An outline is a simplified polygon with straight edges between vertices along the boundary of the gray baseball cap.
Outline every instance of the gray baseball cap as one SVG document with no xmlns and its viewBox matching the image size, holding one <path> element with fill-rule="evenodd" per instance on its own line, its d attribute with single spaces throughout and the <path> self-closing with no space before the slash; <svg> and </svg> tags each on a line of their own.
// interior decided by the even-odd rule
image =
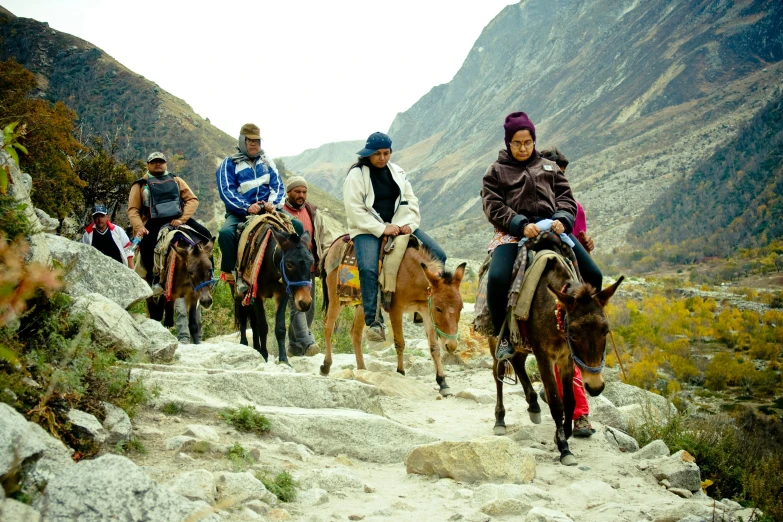
<svg viewBox="0 0 783 522">
<path fill-rule="evenodd" d="M 160 159 L 166 162 L 167 160 L 164 154 L 160 152 L 152 152 L 147 158 L 147 163 L 149 163 L 156 159 Z"/>
</svg>

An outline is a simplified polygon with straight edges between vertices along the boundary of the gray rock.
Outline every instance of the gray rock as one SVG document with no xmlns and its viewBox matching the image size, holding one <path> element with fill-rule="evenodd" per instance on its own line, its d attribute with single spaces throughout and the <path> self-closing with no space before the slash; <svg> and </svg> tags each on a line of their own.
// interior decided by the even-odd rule
<svg viewBox="0 0 783 522">
<path fill-rule="evenodd" d="M 325 504 L 329 502 L 329 497 L 326 490 L 319 488 L 312 488 L 297 493 L 296 502 L 305 506 L 316 506 Z"/>
<path fill-rule="evenodd" d="M 667 418 L 672 415 L 677 413 L 677 409 L 665 398 L 637 387 L 620 382 L 607 382 L 603 391 L 601 394 L 619 408 L 631 405 L 638 405 L 642 407 L 642 414 L 652 418 Z"/>
<path fill-rule="evenodd" d="M 191 500 L 199 500 L 213 505 L 217 494 L 215 480 L 211 472 L 203 469 L 181 473 L 165 484 L 168 489 Z"/>
<path fill-rule="evenodd" d="M 623 452 L 633 453 L 639 450 L 638 442 L 632 437 L 612 427 L 606 426 L 604 429 L 604 434 L 607 441 L 613 446 Z"/>
<path fill-rule="evenodd" d="M 534 458 L 507 437 L 487 437 L 467 442 L 438 442 L 414 448 L 405 459 L 407 472 L 425 475 L 433 475 L 465 482 L 493 482 L 522 484 L 530 482 L 535 476 L 536 464 Z"/>
<path fill-rule="evenodd" d="M 406 375 L 411 377 L 428 376 L 433 376 L 434 379 L 435 372 L 434 365 L 431 359 L 427 359 L 419 357 L 412 357 L 409 365 L 406 369 Z"/>
<path fill-rule="evenodd" d="M 556 510 L 538 506 L 533 508 L 527 513 L 527 517 L 525 518 L 525 522 L 573 522 L 573 520 L 563 513 Z"/>
<path fill-rule="evenodd" d="M 68 216 L 62 219 L 59 229 L 60 231 L 60 235 L 66 238 L 75 240 L 79 240 L 83 232 L 83 231 L 79 223 L 73 216 Z"/>
<path fill-rule="evenodd" d="M 162 436 L 163 435 L 163 431 L 157 428 L 150 426 L 143 426 L 134 430 L 138 437 L 146 439 L 150 439 Z"/>
<path fill-rule="evenodd" d="M 56 235 L 46 234 L 46 242 L 54 260 L 66 267 L 64 279 L 66 283 L 65 291 L 76 298 L 96 293 L 100 294 L 125 309 L 152 295 L 149 285 L 132 270 L 103 254 L 91 246 Z"/>
<path fill-rule="evenodd" d="M 7 499 L 3 500 L 0 500 L 0 520 L 11 522 L 17 521 L 22 522 L 39 522 L 41 519 L 41 514 L 32 507 L 28 505 L 12 499 Z"/>
<path fill-rule="evenodd" d="M 764 513 L 759 510 L 752 508 L 747 508 L 733 512 L 733 516 L 737 520 L 741 520 L 744 522 L 756 522 L 760 520 Z"/>
<path fill-rule="evenodd" d="M 381 361 L 373 359 L 369 359 L 366 364 L 366 370 L 374 372 L 396 372 L 397 366 L 395 363 Z"/>
<path fill-rule="evenodd" d="M 608 399 L 602 395 L 595 397 L 588 396 L 588 401 L 590 412 L 590 418 L 604 425 L 623 430 L 627 430 L 627 423 L 625 418 L 619 409 Z"/>
<path fill-rule="evenodd" d="M 72 313 L 83 314 L 86 325 L 92 328 L 93 342 L 106 350 L 127 354 L 135 352 L 145 353 L 150 344 L 146 336 L 125 309 L 114 301 L 98 293 L 91 293 L 77 297 L 72 306 Z"/>
<path fill-rule="evenodd" d="M 100 444 L 104 443 L 108 437 L 108 433 L 94 415 L 76 409 L 72 409 L 67 412 L 67 417 L 72 426 L 79 432 L 81 436 L 89 438 Z"/>
<path fill-rule="evenodd" d="M 496 401 L 496 394 L 482 390 L 470 388 L 466 388 L 456 393 L 456 397 L 475 401 L 480 404 L 494 404 Z"/>
<path fill-rule="evenodd" d="M 15 467 L 20 466 L 26 479 L 23 488 L 23 492 L 33 492 L 43 487 L 58 474 L 74 465 L 70 455 L 74 452 L 58 440 L 53 438 L 38 425 L 27 421 L 21 414 L 6 404 L 0 402 L 0 476 L 5 475 Z"/>
<path fill-rule="evenodd" d="M 158 321 L 149 319 L 138 323 L 138 327 L 148 339 L 148 354 L 153 361 L 172 361 L 179 345 L 178 339 L 165 327 Z"/>
<path fill-rule="evenodd" d="M 669 488 L 668 491 L 680 497 L 685 498 L 687 499 L 692 497 L 693 495 L 694 494 L 690 491 L 686 489 L 676 488 Z"/>
<path fill-rule="evenodd" d="M 431 398 L 435 395 L 431 387 L 424 384 L 418 380 L 403 376 L 395 371 L 393 372 L 375 372 L 364 370 L 344 369 L 334 376 L 345 379 L 351 379 L 374 386 L 379 390 L 382 395 L 405 398 L 415 400 L 426 400 Z"/>
<path fill-rule="evenodd" d="M 194 443 L 198 441 L 194 437 L 182 435 L 169 438 L 164 442 L 164 446 L 166 450 L 177 451 L 182 450 L 185 444 L 190 442 Z"/>
<path fill-rule="evenodd" d="M 198 345 L 188 344 L 181 344 L 177 350 L 177 364 L 181 366 L 216 369 L 247 370 L 254 370 L 264 363 L 262 355 L 250 346 L 241 345 L 236 342 L 209 340 Z M 306 358 L 295 358 L 295 360 Z"/>
<path fill-rule="evenodd" d="M 17 203 L 24 206 L 24 213 L 30 224 L 33 233 L 26 238 L 30 248 L 25 257 L 25 263 L 36 262 L 49 266 L 51 261 L 50 254 L 43 231 L 44 226 L 40 221 L 30 198 L 30 194 L 32 187 L 32 179 L 30 175 L 21 172 L 16 163 L 2 147 L 4 137 L 0 135 L 0 169 L 8 168 L 9 176 L 7 191 L 9 195 L 14 197 Z"/>
<path fill-rule="evenodd" d="M 195 424 L 187 425 L 187 429 L 184 435 L 196 438 L 197 439 L 215 442 L 219 442 L 219 436 L 216 430 L 210 426 Z"/>
<path fill-rule="evenodd" d="M 34 211 L 39 220 L 43 232 L 50 233 L 55 233 L 60 224 L 58 220 L 51 217 L 45 212 L 41 209 L 35 208 Z"/>
<path fill-rule="evenodd" d="M 34 507 L 47 515 L 47 520 L 58 522 L 77 520 L 81 522 L 101 522 L 107 520 L 129 520 L 149 522 L 182 520 L 203 508 L 203 503 L 190 501 L 154 481 L 129 459 L 116 455 L 105 455 L 93 460 L 84 460 L 64 471 L 49 482 L 41 498 L 34 503 Z M 198 520 L 216 522 L 220 520 L 216 515 L 208 515 Z"/>
<path fill-rule="evenodd" d="M 491 501 L 481 506 L 480 511 L 493 517 L 510 516 L 522 516 L 531 510 L 532 506 L 528 503 L 521 500 L 510 498 L 504 498 Z"/>
<path fill-rule="evenodd" d="M 249 509 L 255 513 L 259 515 L 266 515 L 271 508 L 269 505 L 262 501 L 256 499 L 248 501 L 244 504 L 245 508 Z"/>
<path fill-rule="evenodd" d="M 144 371 L 143 376 L 146 386 L 157 386 L 159 394 L 155 401 L 156 405 L 174 402 L 195 406 L 204 406 L 217 409 L 248 404 L 249 397 L 256 406 L 265 406 L 315 409 L 324 408 L 339 408 L 357 410 L 380 415 L 383 411 L 379 400 L 380 394 L 377 388 L 354 381 L 290 373 L 278 373 L 251 371 L 240 371 L 209 373 L 198 373 L 190 371 Z M 180 357 L 193 346 L 205 345 L 185 345 L 177 351 Z"/>
<path fill-rule="evenodd" d="M 108 433 L 106 443 L 112 445 L 129 440 L 132 435 L 132 425 L 129 417 L 124 410 L 107 402 L 102 402 L 106 415 L 103 424 L 103 426 Z"/>
<path fill-rule="evenodd" d="M 248 472 L 236 473 L 224 472 L 216 473 L 217 500 L 231 499 L 238 503 L 242 503 L 252 500 L 259 500 L 270 505 L 276 505 L 278 501 L 275 495 L 268 491 L 261 481 L 260 481 L 252 474 Z"/>
<path fill-rule="evenodd" d="M 739 503 L 727 498 L 725 498 L 720 501 L 728 510 L 734 511 L 738 510 L 743 509 L 742 507 Z"/>
<path fill-rule="evenodd" d="M 698 467 L 695 463 L 683 461 L 680 459 L 670 457 L 655 463 L 650 467 L 650 470 L 657 480 L 668 480 L 672 488 L 683 489 L 693 492 L 701 489 L 701 482 L 700 471 Z"/>
<path fill-rule="evenodd" d="M 326 469 L 312 469 L 299 478 L 300 485 L 304 488 L 319 488 L 331 493 L 348 489 L 359 490 L 364 488 L 364 483 L 358 478 L 349 472 L 337 469 Z"/>
<path fill-rule="evenodd" d="M 535 486 L 524 484 L 496 484 L 489 483 L 481 485 L 473 491 L 469 490 L 473 499 L 475 505 L 483 505 L 494 500 L 501 499 L 516 499 L 531 503 L 538 501 L 543 501 L 550 502 L 554 500 L 551 494 Z"/>
<path fill-rule="evenodd" d="M 649 443 L 631 456 L 632 459 L 639 460 L 652 459 L 660 457 L 667 457 L 670 455 L 670 451 L 667 445 L 662 440 L 658 439 Z"/>
<path fill-rule="evenodd" d="M 618 496 L 618 492 L 609 484 L 600 480 L 590 480 L 582 480 L 575 482 L 567 487 L 568 496 L 569 500 L 577 503 L 582 501 L 586 504 L 593 502 L 597 502 L 601 501 L 606 502 L 614 499 Z"/>
<path fill-rule="evenodd" d="M 278 451 L 280 454 L 289 456 L 301 461 L 306 462 L 310 460 L 313 454 L 306 446 L 292 442 L 283 442 L 278 447 Z"/>
</svg>

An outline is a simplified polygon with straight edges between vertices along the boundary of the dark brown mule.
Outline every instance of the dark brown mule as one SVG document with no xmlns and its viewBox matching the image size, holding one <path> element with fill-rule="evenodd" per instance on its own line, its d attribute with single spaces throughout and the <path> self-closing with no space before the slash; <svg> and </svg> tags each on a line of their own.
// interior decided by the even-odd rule
<svg viewBox="0 0 783 522">
<path fill-rule="evenodd" d="M 453 274 L 444 271 L 441 263 L 433 258 L 425 248 L 407 248 L 398 272 L 396 288 L 389 311 L 397 356 L 397 372 L 404 375 L 403 356 L 405 343 L 402 326 L 403 313 L 419 312 L 423 319 L 431 354 L 436 370 L 436 379 L 442 396 L 452 395 L 446 381 L 440 354 L 440 341 L 450 353 L 456 351 L 458 340 L 458 325 L 463 304 L 459 290 L 466 263 L 460 264 Z M 327 309 L 324 328 L 326 351 L 320 374 L 328 376 L 332 362 L 331 338 L 338 315 L 344 306 L 337 296 L 338 268 L 325 275 L 324 282 L 324 301 Z M 358 369 L 365 369 L 361 345 L 365 323 L 363 306 L 356 306 L 351 334 Z M 330 266 L 342 252 L 334 243 L 323 260 Z"/>
<path fill-rule="evenodd" d="M 624 278 L 620 277 L 617 282 L 598 293 L 588 284 L 569 280 L 569 274 L 555 260 L 550 260 L 536 288 L 526 326 L 529 340 L 536 359 L 552 417 L 556 425 L 555 442 L 561 454 L 560 461 L 566 465 L 577 465 L 576 459 L 569 450 L 567 439 L 571 436 L 575 402 L 573 390 L 574 361 L 581 367 L 585 389 L 592 396 L 598 396 L 604 389 L 604 381 L 601 373 L 604 365 L 606 336 L 610 330 L 603 309 Z M 531 421 L 537 424 L 542 421 L 536 393 L 525 370 L 526 353 L 516 352 L 510 362 L 524 389 Z M 493 359 L 493 374 L 495 378 L 497 391 L 495 435 L 504 435 L 506 431 L 504 419 L 502 364 L 495 359 L 496 347 L 496 338 L 489 338 L 489 346 Z M 553 366 L 557 364 L 563 387 L 563 400 L 559 397 Z M 556 314 L 558 304 L 564 312 L 562 328 L 558 326 Z"/>
<path fill-rule="evenodd" d="M 191 245 L 181 238 L 173 244 L 169 255 L 176 255 L 171 295 L 169 301 L 163 297 L 147 299 L 148 313 L 150 317 L 157 320 L 161 319 L 165 310 L 164 326 L 170 327 L 174 325 L 173 314 L 173 305 L 177 298 L 185 298 L 188 315 L 188 324 L 190 336 L 193 344 L 200 344 L 201 336 L 201 325 L 198 319 L 197 305 L 209 310 L 213 302 L 211 292 L 214 281 L 213 274 L 212 254 L 214 243 L 214 238 Z"/>
<path fill-rule="evenodd" d="M 285 315 L 289 292 L 293 295 L 294 302 L 298 310 L 305 312 L 312 306 L 312 298 L 310 289 L 311 281 L 310 276 L 314 261 L 310 248 L 310 237 L 307 232 L 301 237 L 294 233 L 289 234 L 272 227 L 272 234 L 264 254 L 257 280 L 259 293 L 249 307 L 242 306 L 242 298 L 235 297 L 235 324 L 239 328 L 241 344 L 248 345 L 246 334 L 247 322 L 249 317 L 253 334 L 253 346 L 267 362 L 268 354 L 266 343 L 269 329 L 264 304 L 265 298 L 275 298 L 275 335 L 279 350 L 279 363 L 288 362 L 285 346 Z"/>
</svg>

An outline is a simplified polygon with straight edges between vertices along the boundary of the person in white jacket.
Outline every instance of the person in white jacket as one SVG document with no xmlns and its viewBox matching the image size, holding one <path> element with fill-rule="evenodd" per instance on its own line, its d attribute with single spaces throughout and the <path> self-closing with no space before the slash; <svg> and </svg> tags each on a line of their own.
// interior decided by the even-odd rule
<svg viewBox="0 0 783 522">
<path fill-rule="evenodd" d="M 373 341 L 385 340 L 385 329 L 382 317 L 378 309 L 378 263 L 383 236 L 396 236 L 402 234 L 414 234 L 437 259 L 445 263 L 447 256 L 435 241 L 418 228 L 420 223 L 419 204 L 403 169 L 390 161 L 392 141 L 389 136 L 377 131 L 368 137 L 365 147 L 358 152 L 359 159 L 349 170 L 344 183 L 343 196 L 350 235 L 354 243 L 359 272 L 361 292 L 368 340 Z"/>
<path fill-rule="evenodd" d="M 105 255 L 119 262 L 132 268 L 134 267 L 133 261 L 134 255 L 130 247 L 131 245 L 128 236 L 122 228 L 114 224 L 108 219 L 106 205 L 98 204 L 94 206 L 92 214 L 93 223 L 87 226 L 82 237 L 82 243 L 92 246 Z"/>
</svg>

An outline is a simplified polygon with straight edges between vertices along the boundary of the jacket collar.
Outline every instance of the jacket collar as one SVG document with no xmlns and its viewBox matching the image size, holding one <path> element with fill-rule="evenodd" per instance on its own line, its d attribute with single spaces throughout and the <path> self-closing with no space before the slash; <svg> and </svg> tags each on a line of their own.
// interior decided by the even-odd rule
<svg viewBox="0 0 783 522">
<path fill-rule="evenodd" d="M 90 223 L 85 229 L 88 234 L 92 234 L 95 228 L 95 223 Z M 107 227 L 112 233 L 115 227 L 115 226 L 111 221 L 107 221 Z"/>
</svg>

